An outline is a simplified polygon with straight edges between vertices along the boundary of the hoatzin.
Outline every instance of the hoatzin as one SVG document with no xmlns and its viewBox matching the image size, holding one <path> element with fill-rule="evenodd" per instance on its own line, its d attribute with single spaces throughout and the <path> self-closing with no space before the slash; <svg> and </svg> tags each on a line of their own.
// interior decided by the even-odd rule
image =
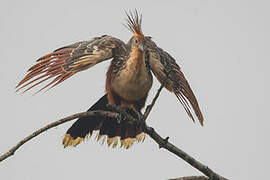
<svg viewBox="0 0 270 180">
<path fill-rule="evenodd" d="M 153 81 L 151 71 L 157 78 L 161 84 L 166 80 L 165 88 L 174 93 L 184 108 L 190 118 L 195 121 L 190 109 L 192 107 L 201 125 L 203 125 L 203 117 L 196 98 L 180 68 L 173 57 L 156 45 L 149 36 L 144 36 L 141 28 L 142 16 L 136 12 L 127 14 L 127 28 L 134 34 L 127 44 L 120 40 L 112 36 L 104 35 L 100 37 L 96 37 L 89 41 L 78 42 L 58 49 L 49 54 L 38 59 L 36 64 L 29 69 L 27 74 L 17 85 L 17 91 L 24 89 L 25 92 L 49 79 L 54 78 L 50 82 L 38 91 L 52 88 L 78 72 L 85 70 L 103 61 L 111 59 L 112 60 L 107 72 L 106 85 L 106 94 L 93 105 L 88 111 L 97 110 L 113 111 L 106 106 L 109 104 L 119 106 L 125 109 L 131 113 L 136 112 L 139 114 L 144 105 Z M 107 144 L 116 147 L 119 141 L 121 142 L 121 147 L 128 148 L 136 141 L 141 141 L 146 137 L 140 128 L 133 126 L 125 121 L 121 121 L 111 118 L 84 117 L 77 120 L 67 131 L 63 140 L 64 147 L 69 146 L 76 146 L 86 138 L 96 132 L 98 140 L 103 137 L 103 142 L 107 139 Z"/>
</svg>

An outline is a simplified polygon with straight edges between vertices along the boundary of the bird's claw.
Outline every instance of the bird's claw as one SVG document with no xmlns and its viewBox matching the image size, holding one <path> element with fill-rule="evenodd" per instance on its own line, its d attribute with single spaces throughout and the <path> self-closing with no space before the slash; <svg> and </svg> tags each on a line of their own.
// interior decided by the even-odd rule
<svg viewBox="0 0 270 180">
<path fill-rule="evenodd" d="M 127 118 L 126 114 L 122 113 L 119 113 L 119 115 L 117 119 L 117 123 L 120 124 L 122 122 L 127 120 Z"/>
</svg>

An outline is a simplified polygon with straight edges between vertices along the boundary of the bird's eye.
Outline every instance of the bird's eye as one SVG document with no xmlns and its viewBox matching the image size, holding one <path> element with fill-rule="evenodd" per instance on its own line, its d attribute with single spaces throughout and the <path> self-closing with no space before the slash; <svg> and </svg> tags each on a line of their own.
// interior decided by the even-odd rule
<svg viewBox="0 0 270 180">
<path fill-rule="evenodd" d="M 137 45 L 139 42 L 139 41 L 136 37 L 135 42 Z"/>
</svg>

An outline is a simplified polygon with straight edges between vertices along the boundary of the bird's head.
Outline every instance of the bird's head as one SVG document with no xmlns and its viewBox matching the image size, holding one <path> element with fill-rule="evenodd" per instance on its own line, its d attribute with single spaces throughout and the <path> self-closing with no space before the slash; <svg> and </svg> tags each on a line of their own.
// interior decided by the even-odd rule
<svg viewBox="0 0 270 180">
<path fill-rule="evenodd" d="M 127 19 L 127 23 L 126 27 L 133 33 L 133 37 L 131 38 L 129 43 L 131 44 L 131 48 L 137 48 L 141 51 L 144 51 L 144 40 L 145 38 L 142 31 L 141 27 L 142 19 L 142 15 L 139 16 L 137 10 L 135 10 L 134 13 L 130 12 L 129 15 L 126 11 Z"/>
</svg>

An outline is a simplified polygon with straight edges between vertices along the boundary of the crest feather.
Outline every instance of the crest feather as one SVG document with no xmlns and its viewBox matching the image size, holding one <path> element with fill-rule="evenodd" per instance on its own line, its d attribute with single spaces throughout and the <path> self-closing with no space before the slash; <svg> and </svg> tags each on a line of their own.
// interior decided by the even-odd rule
<svg viewBox="0 0 270 180">
<path fill-rule="evenodd" d="M 139 15 L 136 9 L 134 12 L 132 12 L 130 11 L 129 13 L 125 12 L 127 16 L 126 21 L 127 19 L 127 25 L 125 25 L 134 35 L 135 36 L 139 38 L 139 39 L 143 39 L 144 37 L 143 33 L 142 32 L 141 26 L 142 22 L 142 15 Z"/>
</svg>

